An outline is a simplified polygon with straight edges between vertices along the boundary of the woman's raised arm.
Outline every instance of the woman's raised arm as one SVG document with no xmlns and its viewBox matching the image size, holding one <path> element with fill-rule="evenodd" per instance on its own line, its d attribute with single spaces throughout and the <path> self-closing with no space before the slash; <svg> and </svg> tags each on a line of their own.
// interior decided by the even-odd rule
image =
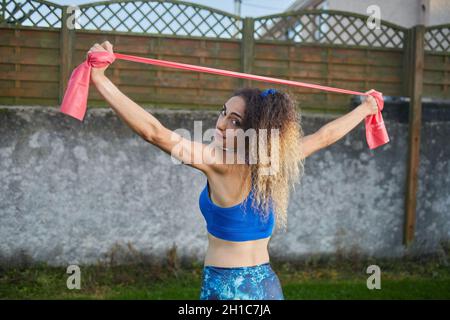
<svg viewBox="0 0 450 320">
<path fill-rule="evenodd" d="M 334 143 L 344 136 L 354 128 L 369 115 L 374 114 L 378 111 L 378 108 L 375 99 L 369 95 L 365 101 L 353 110 L 342 116 L 326 124 L 313 134 L 305 136 L 301 140 L 301 147 L 305 158 L 313 153 Z M 371 90 L 366 93 L 369 93 L 373 90 Z"/>
<path fill-rule="evenodd" d="M 206 174 L 214 173 L 220 173 L 225 171 L 225 165 L 216 160 L 215 150 L 211 146 L 198 142 L 192 141 L 183 137 L 177 133 L 163 126 L 160 121 L 120 91 L 114 83 L 105 76 L 104 72 L 106 68 L 92 68 L 91 75 L 91 80 L 99 92 L 119 117 L 137 134 L 146 141 L 151 143 L 183 163 L 198 169 Z M 112 46 L 109 42 L 105 42 L 101 45 L 95 44 L 90 51 L 101 50 L 107 50 L 112 52 Z"/>
</svg>

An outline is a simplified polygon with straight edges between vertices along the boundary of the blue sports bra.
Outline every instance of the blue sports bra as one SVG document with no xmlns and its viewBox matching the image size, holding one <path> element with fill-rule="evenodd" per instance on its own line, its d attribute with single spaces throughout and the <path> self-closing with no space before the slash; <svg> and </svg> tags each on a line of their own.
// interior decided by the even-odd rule
<svg viewBox="0 0 450 320">
<path fill-rule="evenodd" d="M 231 241 L 247 241 L 260 239 L 269 237 L 272 233 L 274 225 L 274 214 L 272 205 L 268 217 L 263 217 L 260 212 L 251 207 L 253 196 L 253 188 L 249 193 L 245 203 L 245 200 L 239 204 L 229 207 L 220 207 L 213 203 L 209 194 L 209 184 L 207 180 L 205 187 L 201 193 L 199 199 L 199 205 L 201 212 L 205 219 L 208 232 L 214 236 L 221 239 Z"/>
</svg>

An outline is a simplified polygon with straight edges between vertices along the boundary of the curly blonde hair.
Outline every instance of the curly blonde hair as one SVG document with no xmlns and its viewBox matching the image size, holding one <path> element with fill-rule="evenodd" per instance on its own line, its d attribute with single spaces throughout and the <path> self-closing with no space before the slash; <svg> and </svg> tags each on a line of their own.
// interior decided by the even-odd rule
<svg viewBox="0 0 450 320">
<path fill-rule="evenodd" d="M 275 223 L 278 228 L 287 229 L 287 211 L 291 186 L 295 190 L 295 183 L 299 183 L 304 172 L 304 164 L 305 160 L 300 147 L 300 140 L 304 135 L 301 125 L 301 114 L 296 110 L 296 105 L 290 94 L 279 91 L 269 94 L 265 97 L 261 96 L 262 91 L 257 88 L 239 88 L 232 95 L 242 97 L 245 102 L 246 109 L 242 125 L 244 131 L 254 128 L 259 139 L 261 131 L 268 135 L 265 141 L 268 159 L 277 158 L 277 169 L 267 174 L 267 165 L 263 164 L 258 153 L 255 163 L 247 162 L 250 156 L 256 147 L 249 144 L 245 149 L 246 156 L 246 164 L 250 166 L 250 170 L 254 199 L 251 205 L 258 208 L 266 218 L 272 206 L 275 214 Z M 277 129 L 278 139 L 274 140 L 273 131 L 270 129 Z"/>
</svg>

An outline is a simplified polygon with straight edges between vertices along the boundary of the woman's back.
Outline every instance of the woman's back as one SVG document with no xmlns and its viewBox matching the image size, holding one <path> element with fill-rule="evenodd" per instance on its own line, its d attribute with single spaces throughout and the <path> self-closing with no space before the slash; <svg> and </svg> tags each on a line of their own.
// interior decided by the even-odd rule
<svg viewBox="0 0 450 320">
<path fill-rule="evenodd" d="M 204 265 L 224 267 L 232 267 L 251 266 L 269 262 L 268 245 L 270 240 L 270 236 L 258 239 L 245 241 L 232 241 L 223 239 L 208 232 L 208 247 L 205 259 Z M 240 204 L 250 195 L 250 181 L 249 168 L 245 166 L 235 166 L 228 174 L 224 175 L 208 177 L 207 185 L 204 191 L 204 198 L 209 197 L 208 202 L 217 209 L 226 208 L 225 211 Z M 248 199 L 248 206 L 252 199 Z"/>
</svg>

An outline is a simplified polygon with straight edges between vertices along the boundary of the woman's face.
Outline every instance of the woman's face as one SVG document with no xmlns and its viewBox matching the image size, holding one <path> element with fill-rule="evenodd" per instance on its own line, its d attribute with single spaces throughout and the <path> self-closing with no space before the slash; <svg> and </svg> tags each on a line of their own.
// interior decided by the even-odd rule
<svg viewBox="0 0 450 320">
<path fill-rule="evenodd" d="M 244 99 L 238 96 L 233 96 L 224 104 L 217 120 L 216 124 L 216 128 L 214 138 L 217 143 L 223 147 L 237 149 L 237 129 L 242 129 L 243 122 L 245 110 L 245 103 Z"/>
</svg>

